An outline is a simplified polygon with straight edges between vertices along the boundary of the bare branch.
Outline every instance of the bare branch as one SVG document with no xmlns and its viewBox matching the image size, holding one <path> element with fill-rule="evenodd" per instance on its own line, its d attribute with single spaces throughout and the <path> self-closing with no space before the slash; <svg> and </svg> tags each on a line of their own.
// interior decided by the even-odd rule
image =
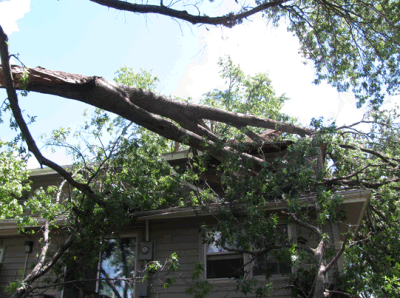
<svg viewBox="0 0 400 298">
<path fill-rule="evenodd" d="M 322 273 L 323 274 L 324 274 L 329 271 L 330 268 L 337 262 L 344 252 L 346 247 L 346 245 L 348 241 L 349 234 L 347 234 L 342 244 L 341 248 L 336 254 L 334 257 L 325 268 Z"/>
<path fill-rule="evenodd" d="M 290 0 L 284 0 L 266 1 L 254 8 L 237 13 L 231 13 L 223 16 L 211 17 L 199 14 L 197 15 L 193 15 L 184 10 L 182 11 L 173 9 L 162 4 L 158 5 L 153 5 L 130 3 L 125 1 L 113 0 L 89 0 L 92 2 L 119 10 L 127 11 L 137 13 L 153 13 L 171 17 L 189 22 L 193 24 L 221 25 L 230 28 L 240 23 L 245 19 L 251 16 L 272 7 L 276 7 Z"/>
<path fill-rule="evenodd" d="M 119 293 L 115 286 L 114 285 L 111 281 L 109 276 L 107 272 L 102 268 L 101 267 L 101 272 L 106 278 L 105 280 L 108 286 L 112 289 L 113 293 L 113 298 L 115 294 L 117 297 L 118 298 L 122 298 Z"/>
<path fill-rule="evenodd" d="M 67 239 L 65 243 L 61 246 L 49 261 L 44 265 L 40 267 L 41 268 L 35 271 L 35 269 L 24 279 L 24 283 L 28 285 L 32 283 L 34 281 L 47 273 L 57 262 L 61 257 L 64 252 L 73 244 L 73 240 L 74 236 L 72 233 Z M 15 292 L 13 297 L 21 297 L 25 292 L 26 294 L 27 288 L 25 287 L 20 287 Z"/>
<path fill-rule="evenodd" d="M 358 150 L 363 152 L 371 154 L 377 157 L 383 161 L 384 162 L 394 167 L 398 166 L 398 164 L 391 162 L 390 159 L 394 160 L 393 159 L 385 156 L 371 149 L 367 148 L 356 147 L 356 146 L 345 144 L 339 144 L 339 148 L 340 147 L 344 149 Z"/>
<path fill-rule="evenodd" d="M 332 178 L 332 179 L 325 178 L 323 184 L 327 184 L 332 183 L 336 181 L 345 180 L 353 177 L 356 176 L 362 172 L 367 168 L 374 165 L 368 164 L 367 165 L 359 170 L 356 171 L 346 176 Z"/>
</svg>

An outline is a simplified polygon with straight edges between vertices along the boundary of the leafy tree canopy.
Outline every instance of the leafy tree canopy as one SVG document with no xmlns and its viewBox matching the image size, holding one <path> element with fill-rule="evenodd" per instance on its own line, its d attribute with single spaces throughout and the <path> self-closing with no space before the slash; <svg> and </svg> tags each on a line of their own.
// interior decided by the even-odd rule
<svg viewBox="0 0 400 298">
<path fill-rule="evenodd" d="M 12 218 L 23 214 L 23 209 L 19 203 L 18 200 L 22 198 L 24 194 L 30 191 L 30 187 L 29 183 L 25 183 L 28 179 L 29 172 L 26 169 L 26 160 L 17 156 L 16 153 L 17 151 L 15 147 L 4 142 L 0 141 L 0 219 Z"/>
</svg>

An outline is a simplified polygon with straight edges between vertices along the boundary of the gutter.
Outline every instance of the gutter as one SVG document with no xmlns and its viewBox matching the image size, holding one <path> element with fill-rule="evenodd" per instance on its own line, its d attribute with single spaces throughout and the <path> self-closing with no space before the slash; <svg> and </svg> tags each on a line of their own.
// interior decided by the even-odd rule
<svg viewBox="0 0 400 298">
<path fill-rule="evenodd" d="M 5 220 L 0 220 L 0 237 L 3 236 L 20 235 L 19 231 L 16 229 L 18 228 L 16 219 L 7 219 Z M 46 221 L 42 218 L 36 218 L 38 224 L 29 226 L 25 226 L 25 228 L 39 228 L 45 225 Z M 60 226 L 64 225 L 66 221 L 66 217 L 61 217 L 56 220 L 55 224 Z"/>
<path fill-rule="evenodd" d="M 160 219 L 168 219 L 184 217 L 190 217 L 198 215 L 203 216 L 209 215 L 209 212 L 202 211 L 201 207 L 195 206 L 197 207 L 174 207 L 165 209 L 155 210 L 137 212 L 133 215 L 136 216 L 137 220 Z M 338 192 L 336 193 L 344 197 L 344 204 L 360 202 L 364 202 L 360 215 L 358 219 L 357 224 L 361 224 L 365 211 L 369 205 L 370 199 L 371 191 L 367 190 L 356 190 L 352 191 Z M 281 210 L 286 208 L 285 203 L 271 202 L 266 204 L 263 208 L 267 210 Z M 312 206 L 317 201 L 314 196 L 301 198 L 300 200 L 304 200 L 304 206 Z M 211 210 L 216 210 L 220 208 L 221 204 L 216 203 L 210 205 Z"/>
<path fill-rule="evenodd" d="M 141 211 L 133 214 L 137 220 L 168 219 L 187 217 L 193 217 L 198 215 L 203 216 L 207 216 L 211 213 L 203 211 L 199 205 L 194 207 L 174 207 L 157 210 Z M 343 196 L 344 200 L 343 204 L 346 204 L 360 202 L 364 202 L 358 218 L 356 230 L 354 232 L 355 237 L 357 234 L 366 210 L 370 202 L 371 191 L 367 190 L 351 190 L 353 191 L 336 192 Z M 4 220 L 0 220 L 0 236 L 11 235 L 18 235 L 17 229 L 17 220 L 13 219 L 8 219 Z M 286 208 L 284 204 L 285 203 L 271 202 L 262 207 L 266 210 L 282 210 Z M 317 199 L 313 196 L 301 198 L 300 200 L 304 200 L 304 206 L 313 206 Z M 33 226 L 29 226 L 28 228 L 37 228 L 42 226 L 46 223 L 44 219 L 39 218 L 37 224 Z M 211 211 L 217 211 L 222 205 L 218 203 L 210 204 Z M 57 225 L 63 225 L 67 219 L 63 218 L 59 218 L 56 222 Z"/>
</svg>

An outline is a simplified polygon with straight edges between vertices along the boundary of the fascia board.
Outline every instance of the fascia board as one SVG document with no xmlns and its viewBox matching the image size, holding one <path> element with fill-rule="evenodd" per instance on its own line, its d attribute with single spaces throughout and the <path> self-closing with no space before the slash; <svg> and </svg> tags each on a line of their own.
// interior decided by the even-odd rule
<svg viewBox="0 0 400 298">
<path fill-rule="evenodd" d="M 135 214 L 137 216 L 137 220 L 156 219 L 168 219 L 186 217 L 190 217 L 198 215 L 205 216 L 209 215 L 210 213 L 201 210 L 201 207 L 178 207 L 166 209 L 139 212 Z M 337 194 L 342 195 L 344 200 L 343 203 L 344 204 L 359 202 L 364 202 L 362 210 L 362 213 L 364 213 L 369 203 L 371 191 L 367 190 L 355 190 L 351 191 L 337 192 Z M 265 210 L 281 210 L 286 208 L 284 203 L 274 202 L 269 202 L 264 207 Z M 304 197 L 299 200 L 304 200 L 304 207 L 309 206 L 313 206 L 316 201 L 316 197 Z M 213 210 L 217 210 L 219 208 L 219 204 L 215 204 L 210 206 Z M 361 224 L 362 217 L 358 220 Z M 360 213 L 360 217 L 364 215 Z"/>
<path fill-rule="evenodd" d="M 0 220 L 0 236 L 18 235 L 20 234 L 17 228 L 17 220 L 13 219 L 8 219 L 4 220 Z M 29 226 L 24 227 L 26 228 L 39 228 L 45 225 L 46 221 L 42 218 L 36 218 L 37 220 L 37 224 Z M 55 224 L 60 226 L 64 225 L 66 221 L 65 217 L 56 220 Z"/>
<path fill-rule="evenodd" d="M 44 167 L 46 168 L 39 168 L 28 170 L 30 172 L 29 175 L 29 176 L 34 177 L 48 175 L 58 175 L 58 173 L 54 170 L 48 167 Z M 73 166 L 71 165 L 62 165 L 64 166 L 60 166 L 64 169 L 70 168 Z"/>
<path fill-rule="evenodd" d="M 198 215 L 203 216 L 211 215 L 209 214 L 211 213 L 201 210 L 201 207 L 175 207 L 171 208 L 138 212 L 134 214 L 137 220 L 167 219 L 189 217 L 193 217 Z M 359 202 L 364 202 L 357 221 L 357 225 L 360 226 L 363 217 L 366 209 L 369 206 L 371 191 L 367 190 L 355 190 L 353 191 L 346 191 L 336 193 L 343 196 L 344 199 L 343 204 Z M 0 220 L 0 236 L 5 234 L 3 232 L 8 231 L 13 234 L 18 234 L 17 229 L 17 221 L 14 219 L 7 219 L 5 220 Z M 271 202 L 262 207 L 266 210 L 281 210 L 286 208 L 283 203 Z M 316 201 L 316 197 L 305 197 L 300 199 L 304 201 L 304 207 L 314 205 Z M 43 219 L 38 219 L 37 225 L 33 226 L 29 226 L 29 228 L 35 228 L 43 226 L 46 221 Z M 213 204 L 211 207 L 211 211 L 217 211 L 220 206 L 219 204 Z M 63 225 L 65 222 L 65 218 L 59 218 L 56 223 L 58 225 Z"/>
<path fill-rule="evenodd" d="M 177 160 L 186 159 L 190 158 L 194 156 L 192 150 L 182 150 L 184 151 L 180 151 L 167 153 L 162 154 L 162 158 L 163 157 L 165 161 L 172 161 Z M 198 151 L 198 155 L 203 155 L 204 153 L 200 151 Z"/>
</svg>

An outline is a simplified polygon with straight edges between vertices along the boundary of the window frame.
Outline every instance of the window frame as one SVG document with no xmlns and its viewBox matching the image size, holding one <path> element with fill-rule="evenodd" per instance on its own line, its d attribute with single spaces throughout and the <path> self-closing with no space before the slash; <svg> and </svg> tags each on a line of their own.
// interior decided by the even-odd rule
<svg viewBox="0 0 400 298">
<path fill-rule="evenodd" d="M 5 247 L 1 246 L 3 247 L 0 247 L 0 267 L 4 261 L 5 253 Z"/>
<path fill-rule="evenodd" d="M 294 236 L 295 233 L 294 226 L 292 223 L 286 224 L 279 224 L 279 222 L 277 226 L 281 226 L 286 225 L 287 229 L 287 235 L 289 238 L 290 239 L 295 239 Z M 261 274 L 262 275 L 254 275 L 254 271 L 252 269 L 249 275 L 250 278 L 254 278 L 260 281 L 265 280 L 266 280 L 265 275 Z M 271 274 L 270 279 L 285 279 L 286 277 L 281 273 L 273 273 L 275 274 Z M 291 273 L 293 274 L 295 271 L 295 267 L 291 267 Z M 250 265 L 253 266 L 254 266 L 254 262 Z"/>
<path fill-rule="evenodd" d="M 221 256 L 221 260 L 225 259 L 242 259 L 244 267 L 244 271 L 246 267 L 245 265 L 246 263 L 245 256 L 239 256 L 243 254 L 234 252 L 227 251 L 213 252 L 207 253 L 208 248 L 208 244 L 205 244 L 204 249 L 204 268 L 205 268 L 204 272 L 206 280 L 228 280 L 233 279 L 228 277 L 212 278 L 207 278 L 207 257 L 210 256 L 210 257 Z M 232 256 L 232 258 L 229 258 L 229 256 Z"/>
<path fill-rule="evenodd" d="M 204 270 L 202 276 L 203 280 L 207 281 L 211 283 L 221 283 L 232 282 L 236 281 L 232 278 L 207 278 L 207 256 L 226 255 L 232 254 L 234 255 L 239 253 L 223 251 L 225 252 L 217 252 L 209 253 L 207 252 L 208 244 L 202 241 L 201 235 L 199 235 L 200 239 L 200 263 L 204 266 Z M 244 270 L 250 271 L 250 270 L 255 263 L 249 264 L 250 258 L 250 254 L 243 254 L 242 259 L 243 257 Z M 295 239 L 295 233 L 296 233 L 294 224 L 288 223 L 287 226 L 288 235 L 289 239 Z M 261 281 L 266 279 L 264 275 L 253 275 L 253 271 L 252 269 L 248 276 L 249 279 L 254 278 Z M 286 277 L 281 274 L 272 274 L 270 279 L 285 279 Z M 295 267 L 291 267 L 291 272 L 295 273 L 296 269 Z"/>
</svg>

